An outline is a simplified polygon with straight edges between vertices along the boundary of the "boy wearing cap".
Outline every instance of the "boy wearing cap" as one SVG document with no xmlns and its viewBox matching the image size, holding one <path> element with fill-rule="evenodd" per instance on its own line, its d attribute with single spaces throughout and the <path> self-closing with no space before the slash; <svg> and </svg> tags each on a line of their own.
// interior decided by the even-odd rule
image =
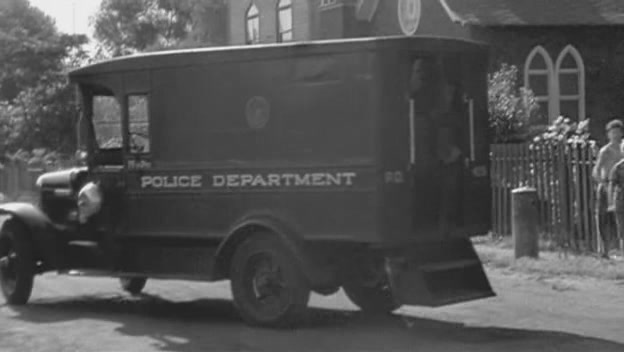
<svg viewBox="0 0 624 352">
<path fill-rule="evenodd" d="M 609 242 L 613 236 L 616 219 L 615 212 L 615 194 L 621 197 L 624 196 L 619 189 L 624 189 L 624 164 L 619 163 L 619 167 L 615 167 L 624 157 L 622 150 L 622 139 L 624 135 L 624 125 L 621 121 L 616 119 L 609 122 L 606 126 L 606 131 L 609 142 L 600 149 L 595 167 L 592 174 L 595 180 L 598 184 L 596 202 L 596 211 L 598 231 L 603 243 L 603 256 L 608 258 L 609 248 Z"/>
</svg>

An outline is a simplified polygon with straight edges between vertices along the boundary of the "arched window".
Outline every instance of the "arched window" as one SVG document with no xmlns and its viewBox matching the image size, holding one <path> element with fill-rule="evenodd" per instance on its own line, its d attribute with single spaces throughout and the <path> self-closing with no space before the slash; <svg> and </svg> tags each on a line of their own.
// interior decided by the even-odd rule
<svg viewBox="0 0 624 352">
<path fill-rule="evenodd" d="M 259 11 L 256 5 L 253 2 L 248 9 L 246 13 L 246 18 L 245 16 L 246 24 L 246 44 L 256 44 L 260 42 L 260 26 Z"/>
<path fill-rule="evenodd" d="M 277 6 L 277 42 L 284 42 L 293 40 L 293 9 L 292 0 L 279 0 Z"/>
<path fill-rule="evenodd" d="M 524 76 L 525 87 L 531 89 L 537 101 L 540 106 L 539 117 L 537 121 L 532 121 L 533 123 L 546 125 L 559 114 L 557 112 L 556 89 L 553 77 L 553 63 L 547 51 L 541 46 L 537 46 L 530 53 L 525 63 Z"/>
<path fill-rule="evenodd" d="M 584 64 L 580 54 L 573 46 L 569 45 L 561 51 L 556 63 L 556 74 L 558 86 L 559 114 L 574 119 L 583 120 L 585 117 L 585 77 Z"/>
</svg>

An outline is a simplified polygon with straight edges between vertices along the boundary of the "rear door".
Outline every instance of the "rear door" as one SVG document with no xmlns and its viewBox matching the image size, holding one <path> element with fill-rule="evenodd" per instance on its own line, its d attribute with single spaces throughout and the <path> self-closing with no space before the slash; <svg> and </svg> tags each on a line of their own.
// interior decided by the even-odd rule
<svg viewBox="0 0 624 352">
<path fill-rule="evenodd" d="M 478 53 L 419 54 L 411 55 L 409 59 L 410 80 L 409 87 L 410 141 L 410 154 L 414 182 L 412 187 L 414 219 L 417 232 L 434 233 L 438 236 L 473 235 L 487 232 L 490 222 L 490 186 L 487 170 L 489 148 L 487 108 L 486 58 Z"/>
<path fill-rule="evenodd" d="M 451 235 L 473 235 L 484 234 L 489 230 L 490 220 L 490 184 L 488 174 L 489 146 L 488 136 L 487 89 L 487 57 L 479 52 L 443 53 L 439 59 L 440 71 L 440 106 L 437 113 L 437 139 L 436 144 L 440 187 L 440 230 Z"/>
<path fill-rule="evenodd" d="M 461 60 L 463 94 L 462 92 L 464 137 L 466 154 L 465 158 L 464 187 L 462 208 L 464 233 L 472 236 L 486 234 L 491 228 L 491 186 L 489 174 L 489 158 L 490 138 L 489 119 L 487 101 L 487 52 L 465 54 Z"/>
</svg>

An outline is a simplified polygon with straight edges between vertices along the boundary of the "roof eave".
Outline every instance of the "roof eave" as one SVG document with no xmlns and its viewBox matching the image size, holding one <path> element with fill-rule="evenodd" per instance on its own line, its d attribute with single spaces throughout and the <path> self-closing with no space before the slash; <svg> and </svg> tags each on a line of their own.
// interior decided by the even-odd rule
<svg viewBox="0 0 624 352">
<path fill-rule="evenodd" d="M 457 23 L 463 26 L 469 24 L 469 22 L 465 19 L 461 17 L 458 13 L 451 9 L 446 0 L 439 0 L 440 4 L 445 11 L 447 15 L 452 22 Z"/>
</svg>

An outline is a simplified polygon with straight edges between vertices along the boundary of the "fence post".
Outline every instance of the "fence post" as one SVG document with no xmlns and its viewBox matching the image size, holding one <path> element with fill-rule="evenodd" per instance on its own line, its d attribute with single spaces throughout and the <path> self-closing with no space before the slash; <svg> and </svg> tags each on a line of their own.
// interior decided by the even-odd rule
<svg viewBox="0 0 624 352">
<path fill-rule="evenodd" d="M 538 258 L 538 204 L 537 189 L 528 187 L 523 187 L 512 190 L 512 233 L 514 244 L 515 258 L 527 257 Z"/>
</svg>

